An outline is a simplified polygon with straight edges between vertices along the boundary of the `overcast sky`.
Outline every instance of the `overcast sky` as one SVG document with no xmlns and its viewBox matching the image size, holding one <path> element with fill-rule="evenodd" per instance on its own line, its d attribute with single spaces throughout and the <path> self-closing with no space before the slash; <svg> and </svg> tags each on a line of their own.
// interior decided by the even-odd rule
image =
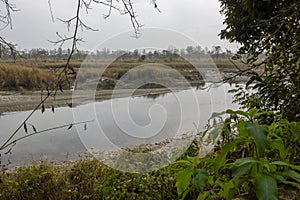
<svg viewBox="0 0 300 200">
<path fill-rule="evenodd" d="M 197 42 L 200 46 L 210 48 L 219 44 L 224 49 L 237 50 L 237 44 L 231 44 L 225 40 L 220 40 L 218 35 L 221 29 L 224 28 L 223 19 L 219 12 L 221 6 L 217 0 L 157 0 L 158 6 L 162 13 L 157 12 L 149 0 L 135 0 L 134 3 L 138 17 L 139 22 L 144 25 L 144 28 L 151 27 L 164 28 L 174 30 L 191 38 Z M 66 26 L 56 19 L 59 18 L 66 19 L 74 16 L 76 9 L 76 0 L 51 0 L 51 6 L 55 20 L 53 22 L 51 17 L 48 0 L 13 0 L 20 11 L 13 14 L 13 30 L 8 29 L 2 30 L 0 34 L 8 40 L 18 44 L 19 49 L 30 48 L 46 48 L 50 49 L 58 47 L 48 42 L 48 40 L 57 40 L 56 31 L 63 35 L 68 35 Z M 90 50 L 103 41 L 112 36 L 128 30 L 132 30 L 130 20 L 128 16 L 122 16 L 116 12 L 112 12 L 111 16 L 107 19 L 103 19 L 103 15 L 107 13 L 108 9 L 99 5 L 92 8 L 87 16 L 84 11 L 82 14 L 83 18 L 88 25 L 100 30 L 96 32 L 84 31 L 86 32 L 80 32 L 80 36 L 84 38 L 85 42 L 79 48 L 81 49 Z M 69 48 L 69 44 L 65 44 L 64 49 Z"/>
</svg>

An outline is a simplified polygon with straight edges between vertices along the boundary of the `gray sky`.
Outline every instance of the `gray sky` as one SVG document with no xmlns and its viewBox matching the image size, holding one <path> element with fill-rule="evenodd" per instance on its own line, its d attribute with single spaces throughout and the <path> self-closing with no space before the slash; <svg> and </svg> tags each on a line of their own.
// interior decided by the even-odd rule
<svg viewBox="0 0 300 200">
<path fill-rule="evenodd" d="M 223 27 L 222 23 L 223 19 L 219 12 L 221 6 L 217 0 L 157 0 L 158 6 L 162 12 L 160 13 L 155 10 L 149 0 L 136 0 L 134 3 L 138 17 L 139 22 L 144 25 L 145 28 L 149 27 L 164 28 L 174 30 L 191 38 L 197 42 L 201 46 L 211 48 L 212 46 L 219 45 L 224 49 L 237 50 L 237 44 L 230 44 L 228 41 L 220 40 L 218 34 Z M 13 0 L 20 11 L 13 14 L 13 30 L 7 29 L 0 32 L 7 40 L 17 43 L 19 48 L 37 48 L 41 47 L 50 49 L 59 47 L 48 42 L 48 40 L 57 40 L 56 31 L 65 36 L 69 34 L 65 25 L 55 18 L 67 19 L 75 15 L 77 1 L 73 0 L 51 0 L 52 9 L 55 20 L 56 21 L 52 22 L 50 11 L 48 4 L 48 0 Z M 85 12 L 81 13 L 87 25 L 100 30 L 96 32 L 85 31 L 80 33 L 80 36 L 84 38 L 85 42 L 81 44 L 80 49 L 90 50 L 100 43 L 112 36 L 132 29 L 129 17 L 124 15 L 122 16 L 116 12 L 112 12 L 111 16 L 107 19 L 103 19 L 103 15 L 107 13 L 108 9 L 99 5 L 92 8 L 87 16 Z M 71 44 L 67 44 L 62 48 L 69 48 Z"/>
</svg>

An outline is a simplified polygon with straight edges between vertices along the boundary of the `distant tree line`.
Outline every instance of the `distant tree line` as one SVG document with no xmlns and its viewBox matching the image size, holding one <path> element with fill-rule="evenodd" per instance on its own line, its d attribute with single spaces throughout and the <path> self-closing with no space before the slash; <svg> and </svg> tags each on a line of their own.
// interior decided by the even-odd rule
<svg viewBox="0 0 300 200">
<path fill-rule="evenodd" d="M 73 59 L 79 60 L 84 59 L 89 55 L 96 58 L 99 57 L 106 59 L 115 58 L 124 59 L 122 60 L 131 59 L 140 60 L 167 59 L 170 61 L 178 59 L 179 57 L 194 58 L 201 58 L 210 57 L 218 59 L 228 58 L 232 57 L 234 53 L 230 50 L 226 49 L 224 50 L 219 46 L 214 46 L 210 49 L 206 48 L 208 47 L 203 48 L 200 46 L 188 46 L 185 48 L 177 48 L 173 46 L 169 46 L 167 50 L 156 50 L 136 49 L 132 51 L 127 51 L 119 49 L 117 50 L 111 50 L 108 48 L 103 48 L 102 50 L 98 50 L 94 52 L 76 50 L 73 55 Z M 62 49 L 60 46 L 59 48 L 50 50 L 41 48 L 27 49 L 22 50 L 18 51 L 19 57 L 29 59 L 67 59 L 70 53 L 71 49 Z M 15 55 L 12 55 L 11 52 L 6 49 L 0 49 L 0 58 L 5 59 L 10 59 L 15 57 Z"/>
</svg>

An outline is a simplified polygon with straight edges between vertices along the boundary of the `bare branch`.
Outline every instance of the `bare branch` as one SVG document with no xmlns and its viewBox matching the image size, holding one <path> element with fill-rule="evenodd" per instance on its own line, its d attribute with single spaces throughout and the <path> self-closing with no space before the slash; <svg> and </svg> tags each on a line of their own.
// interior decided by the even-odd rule
<svg viewBox="0 0 300 200">
<path fill-rule="evenodd" d="M 121 8 L 115 5 L 113 5 L 113 0 L 100 1 L 96 0 L 90 0 L 90 2 L 92 1 L 93 3 L 98 4 L 99 4 L 109 7 L 109 11 L 107 15 L 104 15 L 104 18 L 106 18 L 110 16 L 112 8 L 113 9 L 117 11 L 121 14 L 125 14 Z"/>
<path fill-rule="evenodd" d="M 46 132 L 58 129 L 60 129 L 68 127 L 69 130 L 70 128 L 71 127 L 76 126 L 76 125 L 89 123 L 95 121 L 93 120 L 88 120 L 86 121 L 76 122 L 69 124 L 67 124 L 59 126 L 46 129 L 40 131 L 36 131 L 36 130 L 31 133 L 27 134 L 24 136 L 18 138 L 0 147 L 0 151 L 1 151 L 11 146 L 11 147 L 6 153 L 7 155 L 10 151 L 11 153 L 12 147 L 14 147 L 15 146 L 17 142 L 31 136 Z M 84 129 L 86 129 L 86 126 L 84 126 Z M 32 125 L 29 123 L 28 123 L 28 124 Z"/>
<path fill-rule="evenodd" d="M 133 8 L 133 4 L 131 0 L 122 0 L 124 6 L 125 14 L 128 14 L 130 17 L 131 22 L 133 29 L 134 27 L 134 29 L 136 39 L 139 35 L 139 33 L 141 26 L 138 21 L 137 18 L 137 16 Z"/>
<path fill-rule="evenodd" d="M 14 3 L 13 5 L 9 0 L 0 0 L 0 3 L 2 3 L 4 7 L 4 8 L 0 14 L 0 23 L 4 24 L 3 25 L 3 26 L 0 30 L 2 30 L 9 26 L 12 30 L 12 20 L 11 13 L 17 11 L 18 11 Z M 14 44 L 5 40 L 6 39 L 1 36 L 0 37 L 0 57 L 2 56 L 2 52 L 5 51 L 9 51 L 11 54 L 14 60 L 15 60 L 17 53 L 16 48 L 16 44 Z"/>
<path fill-rule="evenodd" d="M 51 4 L 51 0 L 48 0 L 48 4 L 49 8 L 52 21 L 53 23 L 54 21 L 54 17 Z"/>
<path fill-rule="evenodd" d="M 41 101 L 29 114 L 20 124 L 16 129 L 3 144 L 0 148 L 0 150 L 4 149 L 4 147 L 7 147 L 7 144 L 11 143 L 12 138 L 13 138 L 28 120 L 40 107 L 44 105 L 45 101 L 51 96 L 56 96 L 56 94 L 58 90 L 62 90 L 61 87 L 62 82 L 63 82 L 68 74 L 68 70 L 73 71 L 75 70 L 71 68 L 69 64 L 75 49 L 76 49 L 77 39 L 78 28 L 79 20 L 79 16 L 81 0 L 78 0 L 78 3 L 76 15 L 77 17 L 75 23 L 75 27 L 72 39 L 72 48 L 69 56 L 65 65 L 63 69 L 59 74 L 57 78 L 56 84 L 54 88 L 50 91 L 48 91 L 48 93 L 45 97 L 41 98 Z"/>
<path fill-rule="evenodd" d="M 0 36 L 0 57 L 1 57 L 3 52 L 5 51 L 9 51 L 11 54 L 11 55 L 15 61 L 15 59 L 17 54 L 16 47 L 17 45 L 12 43 L 5 40 L 6 39 Z"/>
<path fill-rule="evenodd" d="M 10 3 L 10 1 L 8 0 L 0 0 L 0 2 L 4 5 L 5 9 L 3 14 L 0 14 L 0 22 L 3 23 L 4 26 L 0 29 L 2 30 L 6 28 L 8 26 L 10 26 L 11 30 L 12 28 L 12 20 L 11 13 L 17 11 L 18 11 L 15 4 Z"/>
<path fill-rule="evenodd" d="M 112 5 L 113 1 L 111 0 L 110 2 L 108 14 L 104 15 L 104 19 L 108 18 L 111 14 L 113 3 Z"/>
<path fill-rule="evenodd" d="M 137 16 L 134 10 L 132 0 L 121 0 L 122 4 L 124 8 L 122 9 L 117 6 L 113 4 L 113 0 L 97 1 L 99 0 L 78 0 L 77 4 L 76 15 L 70 19 L 66 20 L 58 19 L 66 25 L 69 32 L 72 24 L 74 24 L 74 28 L 72 36 L 61 36 L 58 32 L 57 35 L 59 39 L 56 41 L 51 41 L 52 43 L 57 44 L 63 45 L 67 41 L 72 41 L 71 49 L 70 53 L 64 66 L 62 70 L 58 73 L 56 84 L 51 90 L 48 87 L 46 96 L 41 96 L 41 101 L 29 114 L 2 145 L 0 148 L 0 151 L 16 143 L 16 141 L 20 140 L 35 134 L 59 128 L 61 127 L 57 127 L 33 133 L 17 139 L 18 140 L 13 140 L 14 137 L 23 126 L 40 107 L 42 107 L 42 111 L 45 109 L 44 104 L 50 96 L 54 98 L 54 101 L 58 90 L 63 92 L 62 87 L 62 82 L 67 81 L 70 74 L 76 74 L 75 70 L 70 66 L 70 62 L 75 50 L 77 50 L 77 44 L 83 40 L 78 37 L 78 28 L 95 31 L 97 30 L 88 26 L 81 20 L 80 15 L 80 10 L 84 7 L 87 13 L 90 8 L 91 10 L 91 3 L 99 4 L 104 5 L 109 7 L 108 14 L 103 17 L 106 18 L 111 15 L 112 9 L 117 10 L 120 14 L 125 15 L 125 14 L 129 15 L 134 32 L 136 37 L 138 37 L 141 26 L 137 20 Z M 0 15 L 0 22 L 4 23 L 6 26 L 10 25 L 12 29 L 11 11 L 17 11 L 15 5 L 10 3 L 9 0 L 0 0 L 6 7 L 6 15 Z M 12 44 L 5 41 L 4 38 L 0 37 L 0 47 L 4 47 L 9 48 L 11 52 L 15 52 L 15 45 Z M 48 0 L 50 10 L 52 19 L 53 21 L 53 15 L 51 7 L 51 2 Z M 153 5 L 158 10 L 156 0 L 152 0 Z M 116 0 L 117 4 L 120 1 Z M 64 125 L 64 127 L 70 125 Z"/>
<path fill-rule="evenodd" d="M 154 7 L 157 11 L 161 13 L 161 11 L 158 7 L 157 2 L 156 4 L 156 0 L 151 0 L 151 2 L 154 6 Z"/>
</svg>

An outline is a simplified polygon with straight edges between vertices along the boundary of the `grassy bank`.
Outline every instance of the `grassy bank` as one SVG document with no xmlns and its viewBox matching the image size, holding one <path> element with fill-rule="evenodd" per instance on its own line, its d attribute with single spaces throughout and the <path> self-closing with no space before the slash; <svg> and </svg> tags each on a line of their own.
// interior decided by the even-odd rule
<svg viewBox="0 0 300 200">
<path fill-rule="evenodd" d="M 50 71 L 43 70 L 36 68 L 26 67 L 19 65 L 11 65 L 7 64 L 3 65 L 4 64 L 0 65 L 0 89 L 3 90 L 35 90 L 45 88 L 45 87 L 54 85 L 54 84 L 56 80 L 55 74 Z"/>
<path fill-rule="evenodd" d="M 19 168 L 15 173 L 6 173 L 1 175 L 0 192 L 0 199 L 29 199 L 33 200 L 48 199 L 129 199 L 177 199 L 174 174 L 165 169 L 149 174 L 142 175 L 136 174 L 123 173 L 107 167 L 103 165 L 97 160 L 80 160 L 70 166 L 66 165 L 62 167 L 56 167 L 45 162 L 39 165 Z"/>
<path fill-rule="evenodd" d="M 205 163 L 210 159 L 216 156 L 220 155 L 220 150 L 216 150 L 200 160 L 196 159 L 199 149 L 196 140 L 185 153 L 175 164 L 147 174 L 140 174 L 121 172 L 103 165 L 100 161 L 88 158 L 71 163 L 67 162 L 59 165 L 47 162 L 25 167 L 21 167 L 12 172 L 1 173 L 0 178 L 0 199 L 14 200 L 17 199 L 28 199 L 32 200 L 49 199 L 55 200 L 66 199 L 128 199 L 153 199 L 157 200 L 166 199 L 198 199 L 218 199 L 233 199 L 233 196 L 225 198 L 224 194 L 232 190 L 235 187 L 229 183 L 222 188 L 220 184 L 227 181 L 228 176 L 232 176 L 229 171 L 222 171 L 223 175 L 219 174 L 211 174 L 205 187 L 199 193 L 199 189 L 193 186 L 200 183 L 205 179 L 196 180 L 197 176 L 189 177 L 194 170 L 203 170 Z M 290 186 L 287 184 L 278 184 L 278 199 L 299 199 L 300 188 Z M 241 200 L 256 199 L 255 192 L 251 185 L 235 188 L 241 192 L 234 194 L 234 199 Z M 182 187 L 188 188 L 183 196 L 180 191 Z M 191 164 L 196 164 L 193 169 L 187 168 Z M 185 168 L 178 170 L 178 166 L 186 166 Z M 211 194 L 207 195 L 207 190 L 211 190 Z M 228 160 L 234 159 L 234 155 L 232 155 Z M 208 171 L 210 175 L 213 171 Z M 139 152 L 143 149 L 137 149 Z M 147 165 L 147 161 L 143 164 Z M 194 181 L 190 181 L 191 177 Z"/>
<path fill-rule="evenodd" d="M 0 90 L 39 90 L 52 85 L 55 83 L 57 77 L 57 73 L 64 65 L 66 61 L 62 60 L 45 60 L 39 59 L 35 60 L 25 59 L 19 59 L 15 61 L 11 60 L 0 60 Z M 148 72 L 144 72 L 151 76 L 160 78 L 165 77 L 172 79 L 177 76 L 174 72 L 183 75 L 188 81 L 195 82 L 200 77 L 199 72 L 189 63 L 183 60 L 167 61 L 169 60 L 150 60 L 146 61 L 130 60 L 116 60 L 105 69 L 107 63 L 103 62 L 97 63 L 86 63 L 87 68 L 80 68 L 84 79 L 98 79 L 99 73 L 101 73 L 103 77 L 107 77 L 106 82 L 100 84 L 100 89 L 109 89 L 113 88 L 116 81 L 131 69 L 141 65 L 152 63 L 158 63 L 161 65 L 169 66 L 169 69 L 165 69 L 155 66 L 150 70 L 150 66 Z M 229 73 L 237 70 L 231 62 L 227 59 L 218 59 L 213 61 L 221 72 Z M 212 67 L 212 61 L 203 60 L 195 62 L 204 69 Z M 73 60 L 70 64 L 77 72 L 83 61 L 81 60 Z M 130 75 L 130 79 L 136 79 L 137 73 L 133 71 Z M 241 63 L 237 62 L 236 64 L 241 68 L 246 67 Z M 74 76 L 69 80 L 71 85 L 73 84 Z M 69 87 L 67 82 L 64 87 Z"/>
</svg>

